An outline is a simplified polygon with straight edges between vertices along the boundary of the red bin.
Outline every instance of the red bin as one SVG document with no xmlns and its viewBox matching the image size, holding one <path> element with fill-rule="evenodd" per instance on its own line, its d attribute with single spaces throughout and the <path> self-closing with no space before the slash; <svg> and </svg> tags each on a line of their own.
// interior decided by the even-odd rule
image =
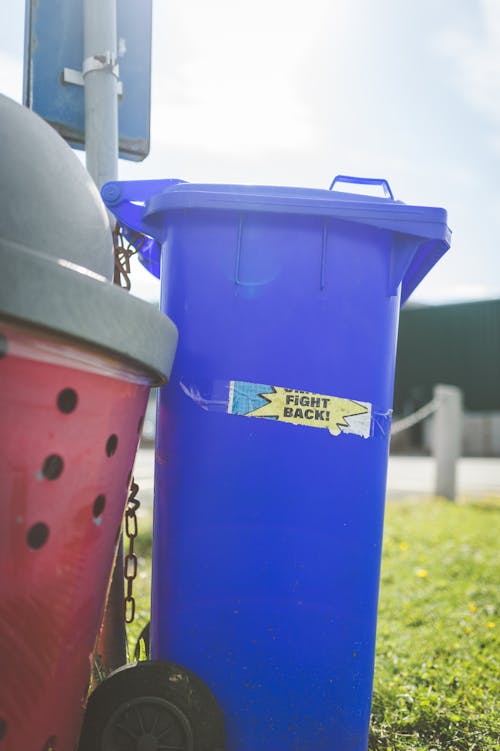
<svg viewBox="0 0 500 751">
<path fill-rule="evenodd" d="M 0 447 L 0 479 L 3 491 L 0 504 L 0 643 L 2 647 L 2 678 L 0 685 L 0 746 L 7 751 L 73 750 L 77 741 L 89 680 L 92 652 L 101 617 L 150 386 L 163 380 L 160 371 L 132 361 L 133 345 L 122 356 L 73 337 L 33 326 L 5 315 L 6 307 L 13 313 L 8 297 L 8 279 L 14 275 L 19 254 L 6 268 L 0 284 Z M 91 281 L 133 313 L 160 320 L 157 332 L 174 353 L 176 334 L 173 324 L 156 310 L 107 283 L 95 281 L 63 267 L 56 268 L 71 279 L 73 289 Z M 37 284 L 41 293 L 49 278 L 38 270 L 29 272 L 27 282 Z M 56 265 L 50 260 L 45 260 L 45 267 Z M 0 247 L 0 261 L 6 255 Z M 71 292 L 67 284 L 63 297 Z M 49 309 L 51 298 L 43 306 Z M 39 267 L 44 259 L 36 258 Z"/>
<path fill-rule="evenodd" d="M 0 509 L 0 636 L 1 654 L 0 709 L 0 748 L 5 751 L 73 751 L 77 744 L 88 688 L 93 650 L 102 614 L 150 386 L 164 383 L 169 376 L 177 340 L 176 326 L 153 306 L 116 287 L 93 270 L 49 253 L 44 243 L 43 206 L 50 212 L 51 180 L 39 195 L 41 207 L 12 200 L 7 186 L 18 167 L 0 174 L 0 198 L 3 207 L 0 225 Z M 82 199 L 74 210 L 87 212 L 86 227 L 99 231 L 111 250 L 111 236 L 105 212 L 96 191 L 89 198 L 86 176 L 82 183 Z M 2 165 L 16 150 L 25 115 L 32 124 L 32 114 L 0 97 L 0 121 L 13 112 L 19 123 L 0 144 Z M 37 118 L 36 128 L 52 142 L 57 136 Z M 26 185 L 32 190 L 30 170 L 39 175 L 43 171 L 26 162 Z M 84 239 L 68 236 L 67 243 L 84 252 Z M 63 160 L 78 161 L 61 140 Z M 56 215 L 51 223 L 56 236 L 58 224 Z M 56 249 L 64 244 L 57 238 Z"/>
</svg>

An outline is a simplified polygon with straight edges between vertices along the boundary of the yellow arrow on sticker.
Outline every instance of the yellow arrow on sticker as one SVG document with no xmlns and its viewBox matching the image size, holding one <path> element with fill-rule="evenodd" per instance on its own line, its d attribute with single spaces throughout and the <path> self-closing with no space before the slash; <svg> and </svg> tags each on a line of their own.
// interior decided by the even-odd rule
<svg viewBox="0 0 500 751">
<path fill-rule="evenodd" d="M 353 401 L 354 400 L 273 386 L 271 392 L 258 394 L 269 403 L 245 414 L 250 417 L 266 417 L 293 424 L 328 429 L 332 435 L 337 436 L 343 432 L 349 432 L 368 437 L 370 429 L 371 407 L 369 403 Z M 348 418 L 356 417 L 365 415 L 365 419 L 348 422 Z"/>
</svg>

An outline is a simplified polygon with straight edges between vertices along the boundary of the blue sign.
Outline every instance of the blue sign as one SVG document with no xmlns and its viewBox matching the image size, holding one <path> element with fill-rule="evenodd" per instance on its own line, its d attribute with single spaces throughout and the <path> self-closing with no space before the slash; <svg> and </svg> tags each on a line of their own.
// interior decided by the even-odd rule
<svg viewBox="0 0 500 751">
<path fill-rule="evenodd" d="M 84 89 L 81 75 L 83 56 L 83 0 L 26 0 L 26 35 L 24 69 L 24 103 L 52 125 L 71 146 L 83 149 L 85 141 L 84 126 Z M 150 134 L 152 0 L 117 0 L 117 29 L 120 90 L 118 109 L 119 157 L 136 161 L 142 161 L 149 152 Z"/>
</svg>

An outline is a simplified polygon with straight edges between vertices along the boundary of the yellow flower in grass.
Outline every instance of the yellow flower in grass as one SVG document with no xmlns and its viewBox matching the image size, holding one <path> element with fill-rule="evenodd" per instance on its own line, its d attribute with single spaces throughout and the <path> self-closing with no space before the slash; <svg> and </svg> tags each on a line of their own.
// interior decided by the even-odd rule
<svg viewBox="0 0 500 751">
<path fill-rule="evenodd" d="M 424 578 L 428 577 L 428 571 L 425 569 L 421 569 L 423 568 L 416 570 L 416 575 L 420 578 Z"/>
<path fill-rule="evenodd" d="M 487 627 L 487 628 L 491 629 L 495 628 L 496 625 L 495 622 L 490 621 L 486 623 Z"/>
<path fill-rule="evenodd" d="M 471 602 L 468 606 L 470 611 L 473 613 L 476 613 L 478 608 L 476 604 Z"/>
<path fill-rule="evenodd" d="M 402 541 L 399 545 L 400 550 L 402 551 L 406 551 L 409 549 L 409 545 L 406 541 Z"/>
</svg>

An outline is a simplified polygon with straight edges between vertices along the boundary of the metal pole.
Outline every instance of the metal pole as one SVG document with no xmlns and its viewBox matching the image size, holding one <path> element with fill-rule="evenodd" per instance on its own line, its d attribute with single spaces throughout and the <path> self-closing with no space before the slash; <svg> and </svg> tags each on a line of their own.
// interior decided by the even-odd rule
<svg viewBox="0 0 500 751">
<path fill-rule="evenodd" d="M 84 58 L 82 68 L 84 83 L 85 109 L 85 145 L 87 169 L 99 189 L 108 181 L 117 179 L 118 173 L 118 85 L 116 0 L 83 0 L 84 20 Z M 120 540 L 108 596 L 96 649 L 106 673 L 126 664 L 126 637 L 124 612 L 123 542 Z M 113 222 L 110 216 L 111 227 Z"/>
<path fill-rule="evenodd" d="M 457 462 L 461 455 L 462 445 L 462 393 L 458 387 L 446 385 L 437 385 L 434 390 L 434 397 L 439 405 L 434 418 L 433 442 L 434 448 L 434 455 L 436 462 L 436 480 L 435 489 L 436 495 L 455 500 L 456 494 L 456 474 Z"/>
<path fill-rule="evenodd" d="M 82 69 L 84 81 L 85 99 L 85 144 L 87 169 L 99 189 L 105 182 L 117 179 L 118 167 L 118 82 L 116 0 L 84 0 L 84 57 Z"/>
</svg>

